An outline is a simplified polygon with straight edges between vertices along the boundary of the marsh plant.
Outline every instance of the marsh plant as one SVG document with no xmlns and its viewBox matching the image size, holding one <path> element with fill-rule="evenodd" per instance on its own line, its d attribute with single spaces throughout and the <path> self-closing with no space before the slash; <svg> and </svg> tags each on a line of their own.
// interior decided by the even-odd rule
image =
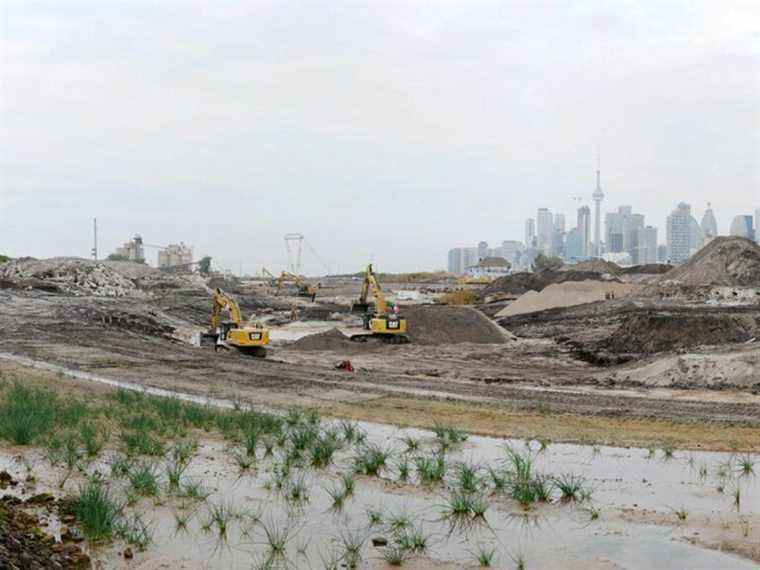
<svg viewBox="0 0 760 570">
<path fill-rule="evenodd" d="M 432 455 L 422 455 L 415 458 L 416 469 L 419 480 L 424 485 L 431 485 L 443 482 L 446 474 L 447 467 L 444 452 L 438 452 Z"/>
<path fill-rule="evenodd" d="M 354 469 L 356 473 L 364 475 L 375 476 L 379 476 L 380 472 L 387 466 L 387 463 L 392 454 L 390 450 L 382 448 L 381 446 L 374 444 L 365 444 L 360 449 L 357 455 L 354 459 Z"/>
<path fill-rule="evenodd" d="M 481 567 L 492 567 L 496 558 L 496 548 L 487 546 L 482 544 L 478 544 L 471 554 L 476 563 Z"/>
<path fill-rule="evenodd" d="M 117 504 L 109 489 L 100 481 L 96 479 L 91 479 L 81 486 L 76 494 L 65 499 L 62 504 L 62 510 L 75 516 L 84 533 L 85 537 L 94 542 L 108 540 L 112 538 L 117 528 L 124 505 Z"/>
<path fill-rule="evenodd" d="M 569 473 L 554 477 L 554 483 L 557 488 L 560 491 L 562 500 L 569 501 L 581 500 L 585 498 L 585 478 L 581 476 Z"/>
</svg>

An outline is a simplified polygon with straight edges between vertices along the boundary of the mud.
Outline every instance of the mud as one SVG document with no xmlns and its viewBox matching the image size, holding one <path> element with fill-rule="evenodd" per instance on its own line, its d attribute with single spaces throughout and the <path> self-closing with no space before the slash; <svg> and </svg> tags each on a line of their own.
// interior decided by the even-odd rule
<svg viewBox="0 0 760 570">
<path fill-rule="evenodd" d="M 302 337 L 289 347 L 294 350 L 304 350 L 308 351 L 317 350 L 332 350 L 345 351 L 357 348 L 356 344 L 351 341 L 348 337 L 335 327 L 327 331 Z"/>
<path fill-rule="evenodd" d="M 75 535 L 64 532 L 61 540 L 56 540 L 55 536 L 44 531 L 42 527 L 47 525 L 47 518 L 53 516 L 57 509 L 57 500 L 49 493 L 39 493 L 28 496 L 25 501 L 14 495 L 5 495 L 0 498 L 0 568 L 17 569 L 47 568 L 54 569 L 68 568 L 75 569 L 87 569 L 92 567 L 90 557 L 83 552 L 79 544 L 81 540 Z M 19 487 L 19 482 L 15 480 L 6 471 L 2 471 L 0 481 L 4 482 L 4 487 Z M 39 516 L 38 512 L 45 513 Z"/>
</svg>

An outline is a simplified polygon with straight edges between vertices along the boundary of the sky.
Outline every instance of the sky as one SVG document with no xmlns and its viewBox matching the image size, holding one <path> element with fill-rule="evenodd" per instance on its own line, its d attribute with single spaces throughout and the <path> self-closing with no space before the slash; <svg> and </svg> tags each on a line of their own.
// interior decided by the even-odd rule
<svg viewBox="0 0 760 570">
<path fill-rule="evenodd" d="M 92 245 L 92 218 L 98 218 L 101 257 L 138 232 L 147 244 L 189 243 L 197 256 L 211 254 L 217 267 L 252 273 L 264 266 L 277 272 L 288 263 L 283 234 L 301 232 L 332 272 L 356 272 L 371 260 L 381 272 L 444 269 L 448 248 L 524 238 L 524 221 L 543 206 L 566 214 L 571 227 L 578 204 L 590 204 L 599 152 L 606 211 L 628 203 L 664 236 L 665 218 L 680 200 L 692 204 L 697 220 L 711 201 L 721 232 L 727 233 L 732 216 L 760 209 L 760 4 L 756 1 L 499 1 L 300 1 L 258 2 L 5 0 L 0 7 L 0 253 L 16 256 L 88 256 Z M 302 256 L 305 274 L 325 273 L 325 267 L 307 249 Z"/>
</svg>

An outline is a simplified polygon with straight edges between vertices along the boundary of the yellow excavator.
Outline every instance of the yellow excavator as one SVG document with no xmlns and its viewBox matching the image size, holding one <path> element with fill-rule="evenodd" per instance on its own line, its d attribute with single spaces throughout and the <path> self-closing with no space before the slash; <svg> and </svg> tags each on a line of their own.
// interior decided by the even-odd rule
<svg viewBox="0 0 760 570">
<path fill-rule="evenodd" d="M 243 353 L 262 358 L 266 356 L 266 347 L 269 343 L 269 330 L 260 323 L 256 322 L 244 326 L 240 309 L 237 303 L 217 287 L 213 292 L 213 305 L 211 319 L 211 331 L 204 336 L 213 340 L 215 344 L 215 349 L 219 347 L 233 348 Z M 229 313 L 229 320 L 221 320 L 221 314 L 224 309 Z"/>
<path fill-rule="evenodd" d="M 371 338 L 378 338 L 385 342 L 393 344 L 405 344 L 410 342 L 407 333 L 407 319 L 394 311 L 390 311 L 385 296 L 370 263 L 365 271 L 361 294 L 357 302 L 352 305 L 352 312 L 363 314 L 363 327 L 368 332 L 352 335 L 350 340 L 365 341 Z M 370 308 L 369 299 L 370 293 L 374 298 L 374 310 Z"/>
<path fill-rule="evenodd" d="M 278 295 L 281 290 L 282 290 L 285 283 L 291 282 L 295 284 L 298 291 L 297 296 L 310 298 L 313 303 L 316 297 L 317 288 L 307 282 L 301 277 L 290 272 L 283 271 L 277 282 Z"/>
</svg>

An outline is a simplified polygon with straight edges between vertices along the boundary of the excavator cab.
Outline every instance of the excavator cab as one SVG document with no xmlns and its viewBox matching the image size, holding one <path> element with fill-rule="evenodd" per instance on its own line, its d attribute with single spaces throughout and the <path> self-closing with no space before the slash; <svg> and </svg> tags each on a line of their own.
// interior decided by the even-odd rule
<svg viewBox="0 0 760 570">
<path fill-rule="evenodd" d="M 404 344 L 410 342 L 407 333 L 407 323 L 406 318 L 400 315 L 395 311 L 390 310 L 384 294 L 372 269 L 372 265 L 369 265 L 366 270 L 362 291 L 358 300 L 352 304 L 352 313 L 363 314 L 363 329 L 368 332 L 352 335 L 351 340 L 364 342 L 371 338 L 377 338 L 385 342 L 393 344 Z M 369 304 L 368 299 L 371 292 L 375 300 L 374 308 Z"/>
<path fill-rule="evenodd" d="M 247 325 L 241 325 L 242 317 L 238 304 L 217 288 L 214 292 L 214 302 L 211 320 L 211 329 L 208 335 L 213 338 L 217 347 L 233 348 L 245 354 L 260 357 L 266 357 L 266 347 L 270 342 L 268 329 L 258 322 Z M 224 308 L 229 312 L 231 319 L 223 321 L 220 318 L 220 313 Z"/>
</svg>

